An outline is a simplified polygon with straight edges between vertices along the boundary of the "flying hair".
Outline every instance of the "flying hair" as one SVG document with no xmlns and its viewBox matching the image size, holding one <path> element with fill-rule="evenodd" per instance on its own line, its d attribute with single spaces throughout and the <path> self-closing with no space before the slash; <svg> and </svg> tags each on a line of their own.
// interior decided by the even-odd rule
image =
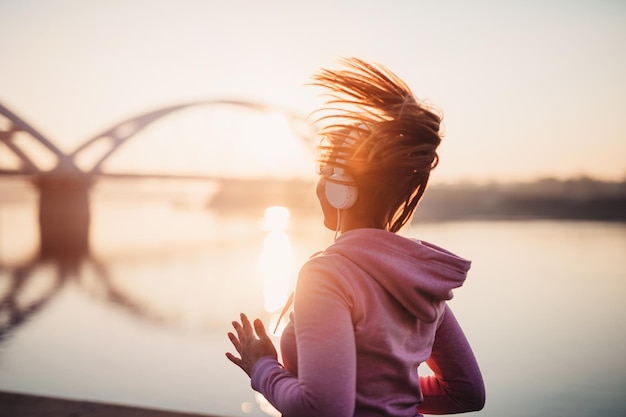
<svg viewBox="0 0 626 417">
<path fill-rule="evenodd" d="M 360 197 L 365 197 L 370 207 L 374 222 L 377 226 L 393 232 L 400 230 L 410 219 L 427 186 L 431 171 L 439 162 L 436 150 L 441 141 L 440 128 L 442 117 L 437 109 L 417 100 L 406 83 L 381 64 L 371 64 L 357 58 L 348 58 L 340 61 L 346 69 L 336 70 L 323 69 L 313 76 L 312 85 L 322 87 L 326 90 L 326 106 L 314 112 L 317 124 L 322 124 L 320 131 L 322 139 L 318 148 L 318 162 L 321 166 L 330 165 L 342 168 L 354 178 Z"/>
</svg>

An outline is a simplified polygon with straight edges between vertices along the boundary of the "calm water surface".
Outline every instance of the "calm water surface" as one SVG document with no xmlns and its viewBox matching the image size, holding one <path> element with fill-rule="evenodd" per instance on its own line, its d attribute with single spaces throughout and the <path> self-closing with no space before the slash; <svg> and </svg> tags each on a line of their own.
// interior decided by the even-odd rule
<svg viewBox="0 0 626 417">
<path fill-rule="evenodd" d="M 263 223 L 263 212 L 242 216 L 224 216 L 202 210 L 155 203 L 143 205 L 97 201 L 93 208 L 91 238 L 93 256 L 63 270 L 53 263 L 37 263 L 33 260 L 37 241 L 35 204 L 26 203 L 0 205 L 0 295 L 4 300 L 0 325 L 8 329 L 0 344 L 0 390 L 231 416 L 267 416 L 261 397 L 255 396 L 244 373 L 224 359 L 224 352 L 231 349 L 225 335 L 240 310 L 271 322 L 292 286 L 298 268 L 308 256 L 332 242 L 332 233 L 322 229 L 320 218 L 293 214 L 286 230 Z M 626 416 L 626 360 L 623 353 L 626 346 L 626 224 L 542 221 L 496 222 L 477 221 L 414 225 L 403 233 L 436 243 L 474 261 L 467 284 L 456 292 L 451 304 L 474 348 L 487 382 L 488 400 L 480 416 Z"/>
</svg>

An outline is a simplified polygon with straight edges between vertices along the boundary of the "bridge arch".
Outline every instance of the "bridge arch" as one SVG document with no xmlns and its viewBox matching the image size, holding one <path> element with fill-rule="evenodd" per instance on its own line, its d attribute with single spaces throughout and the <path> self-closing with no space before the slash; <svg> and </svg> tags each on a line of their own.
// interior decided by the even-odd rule
<svg viewBox="0 0 626 417">
<path fill-rule="evenodd" d="M 292 125 L 307 125 L 305 118 L 285 108 L 252 101 L 221 99 L 206 99 L 168 106 L 137 115 L 117 123 L 86 141 L 69 154 L 65 154 L 50 140 L 21 118 L 0 103 L 0 113 L 10 121 L 11 125 L 7 130 L 0 129 L 0 141 L 17 156 L 22 164 L 21 169 L 13 170 L 0 169 L 0 174 L 9 175 L 33 175 L 42 174 L 47 171 L 40 169 L 26 151 L 18 146 L 13 139 L 18 133 L 23 132 L 29 135 L 42 145 L 57 158 L 58 163 L 50 173 L 63 174 L 79 174 L 95 175 L 101 173 L 102 164 L 115 152 L 138 133 L 158 120 L 164 117 L 188 108 L 206 106 L 231 106 L 245 108 L 261 112 L 283 114 Z M 110 141 L 111 145 L 105 153 L 99 157 L 91 168 L 86 170 L 81 170 L 75 162 L 81 153 L 101 141 Z M 294 129 L 300 139 L 310 143 L 313 133 L 304 129 Z"/>
<path fill-rule="evenodd" d="M 7 129 L 0 128 L 0 141 L 17 156 L 22 165 L 17 169 L 0 169 L 0 176 L 26 176 L 31 178 L 39 192 L 39 205 L 40 257 L 46 258 L 71 257 L 81 257 L 89 253 L 89 235 L 90 217 L 89 194 L 93 184 L 100 177 L 116 174 L 102 171 L 103 163 L 126 143 L 147 127 L 158 120 L 173 113 L 193 107 L 208 106 L 234 106 L 261 112 L 281 113 L 293 125 L 310 127 L 305 118 L 284 108 L 249 101 L 212 99 L 189 102 L 165 107 L 129 118 L 120 122 L 89 139 L 70 153 L 64 153 L 54 143 L 0 103 L 0 113 L 11 122 Z M 57 164 L 50 170 L 41 170 L 24 149 L 20 148 L 14 139 L 21 133 L 28 134 L 43 146 L 57 158 Z M 109 141 L 109 147 L 104 153 L 98 156 L 92 166 L 83 169 L 76 163 L 80 155 L 101 141 Z M 310 144 L 313 136 L 312 130 L 292 128 L 297 137 Z M 158 177 L 178 178 L 179 177 L 162 175 Z"/>
</svg>

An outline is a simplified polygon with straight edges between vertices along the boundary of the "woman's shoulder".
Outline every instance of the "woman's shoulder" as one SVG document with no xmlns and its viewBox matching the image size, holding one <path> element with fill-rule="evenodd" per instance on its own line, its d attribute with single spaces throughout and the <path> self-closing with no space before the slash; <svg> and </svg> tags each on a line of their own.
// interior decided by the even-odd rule
<svg viewBox="0 0 626 417">
<path fill-rule="evenodd" d="M 306 299 L 317 299 L 320 305 L 333 300 L 339 300 L 350 309 L 354 308 L 356 296 L 358 290 L 352 281 L 350 273 L 345 264 L 346 261 L 337 255 L 328 255 L 318 256 L 310 259 L 303 265 L 298 276 L 295 293 L 297 300 L 300 295 L 304 294 Z"/>
<path fill-rule="evenodd" d="M 350 259 L 337 252 L 332 252 L 322 251 L 313 255 L 305 262 L 301 268 L 300 274 L 310 274 L 336 276 L 342 276 L 351 271 L 353 272 L 356 266 Z"/>
</svg>

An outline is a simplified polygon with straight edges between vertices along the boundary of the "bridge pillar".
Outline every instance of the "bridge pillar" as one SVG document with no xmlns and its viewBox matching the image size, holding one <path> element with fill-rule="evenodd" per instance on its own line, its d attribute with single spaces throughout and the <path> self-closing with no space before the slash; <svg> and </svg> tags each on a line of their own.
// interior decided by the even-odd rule
<svg viewBox="0 0 626 417">
<path fill-rule="evenodd" d="M 89 190 L 92 182 L 90 178 L 80 174 L 75 175 L 69 174 L 54 174 L 39 177 L 36 183 L 40 191 L 39 210 L 40 240 L 40 258 L 78 258 L 89 254 L 89 227 L 90 223 Z"/>
</svg>

